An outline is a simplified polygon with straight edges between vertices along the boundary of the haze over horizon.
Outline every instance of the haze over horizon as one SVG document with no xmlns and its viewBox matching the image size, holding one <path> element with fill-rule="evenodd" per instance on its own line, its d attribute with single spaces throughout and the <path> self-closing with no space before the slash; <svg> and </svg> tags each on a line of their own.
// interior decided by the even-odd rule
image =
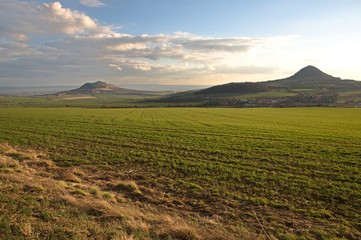
<svg viewBox="0 0 361 240">
<path fill-rule="evenodd" d="M 61 0 L 52 2 L 40 0 L 1 0 L 0 8 L 0 86 L 33 85 L 78 85 L 86 82 L 103 81 L 119 85 L 155 84 L 170 85 L 215 85 L 229 82 L 262 81 L 288 77 L 306 65 L 312 65 L 331 75 L 345 79 L 361 80 L 361 69 L 358 65 L 358 59 L 361 54 L 361 33 L 355 29 L 361 22 L 361 1 L 349 0 L 342 1 L 330 0 L 290 2 L 285 0 L 255 1 L 228 0 L 227 3 L 213 0 L 184 1 L 98 0 Z"/>
</svg>

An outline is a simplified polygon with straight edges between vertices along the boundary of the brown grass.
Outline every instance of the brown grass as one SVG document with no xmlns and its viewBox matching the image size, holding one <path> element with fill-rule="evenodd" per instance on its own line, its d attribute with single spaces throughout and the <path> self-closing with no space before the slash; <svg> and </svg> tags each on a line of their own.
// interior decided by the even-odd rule
<svg viewBox="0 0 361 240">
<path fill-rule="evenodd" d="M 79 183 L 81 182 L 81 178 L 80 178 L 70 171 L 66 171 L 64 172 L 60 172 L 57 177 L 58 179 L 69 182 Z"/>
<path fill-rule="evenodd" d="M 129 179 L 129 173 L 121 174 L 117 171 L 111 171 L 107 169 L 95 168 L 95 166 L 73 167 L 58 166 L 52 161 L 48 159 L 46 154 L 33 150 L 16 148 L 6 144 L 0 144 L 0 196 L 6 196 L 6 201 L 0 201 L 0 209 L 7 209 L 0 213 L 0 227 L 4 227 L 0 232 L 0 239 L 12 237 L 16 238 L 65 239 L 239 239 L 241 235 L 243 239 L 251 239 L 252 234 L 245 234 L 239 229 L 232 230 L 217 220 L 181 209 L 161 204 L 163 203 L 182 202 L 176 198 L 165 200 L 163 195 L 155 189 L 148 189 L 144 186 L 140 186 L 135 180 Z"/>
<path fill-rule="evenodd" d="M 113 187 L 113 188 L 115 191 L 128 193 L 130 194 L 141 195 L 142 193 L 139 188 L 136 182 L 135 181 L 131 181 L 127 180 L 128 181 L 120 181 L 116 183 Z"/>
</svg>

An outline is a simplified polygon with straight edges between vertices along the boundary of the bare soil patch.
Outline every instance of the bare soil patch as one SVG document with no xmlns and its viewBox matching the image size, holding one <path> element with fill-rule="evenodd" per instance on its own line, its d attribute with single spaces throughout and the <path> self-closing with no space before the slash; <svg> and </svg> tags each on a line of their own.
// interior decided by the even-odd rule
<svg viewBox="0 0 361 240">
<path fill-rule="evenodd" d="M 67 100 L 76 100 L 91 99 L 95 99 L 98 97 L 92 96 L 79 96 L 77 97 L 67 97 L 62 99 Z"/>
</svg>

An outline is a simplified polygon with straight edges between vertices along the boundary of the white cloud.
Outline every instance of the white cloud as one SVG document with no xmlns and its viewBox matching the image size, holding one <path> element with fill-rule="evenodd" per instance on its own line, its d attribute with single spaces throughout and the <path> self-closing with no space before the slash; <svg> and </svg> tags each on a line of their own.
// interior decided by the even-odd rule
<svg viewBox="0 0 361 240">
<path fill-rule="evenodd" d="M 83 5 L 90 7 L 100 7 L 105 5 L 102 1 L 98 0 L 80 0 L 80 3 Z"/>
<path fill-rule="evenodd" d="M 109 66 L 120 71 L 133 72 L 133 73 L 138 72 L 138 73 L 143 72 L 147 72 L 155 69 L 160 67 L 161 65 L 156 64 L 152 64 L 146 61 L 127 59 L 110 58 L 108 59 L 103 59 L 110 62 L 112 62 Z"/>
<path fill-rule="evenodd" d="M 47 35 L 66 34 L 70 35 L 92 33 L 105 33 L 110 32 L 110 27 L 100 25 L 93 19 L 87 15 L 81 12 L 63 7 L 60 2 L 37 4 L 31 1 L 31 2 L 15 0 L 2 0 L 0 3 L 1 14 L 0 15 L 0 35 L 13 40 L 19 40 L 19 35 L 23 41 L 30 35 Z"/>
<path fill-rule="evenodd" d="M 58 29 L 67 34 L 73 34 L 82 33 L 86 31 L 97 31 L 99 27 L 93 19 L 86 15 L 82 13 L 61 7 L 63 6 L 58 2 L 52 3 L 43 3 L 43 14 L 42 18 L 47 19 L 54 28 Z"/>
<path fill-rule="evenodd" d="M 122 71 L 123 69 L 122 68 L 115 64 L 109 64 L 109 68 L 110 67 L 117 69 L 118 71 Z"/>
<path fill-rule="evenodd" d="M 271 44 L 276 41 L 272 38 L 232 38 L 214 39 L 191 35 L 186 33 L 176 33 L 173 35 L 152 35 L 130 36 L 131 35 L 109 38 L 112 39 L 107 41 L 109 45 L 108 48 L 109 52 L 113 52 L 115 54 L 120 54 L 124 57 L 139 58 L 146 58 L 150 60 L 157 61 L 164 59 L 172 59 L 181 61 L 202 62 L 217 61 L 219 62 L 229 55 L 235 56 L 245 53 L 252 49 Z"/>
<path fill-rule="evenodd" d="M 5 42 L 1 43 L 0 41 L 0 62 L 5 62 L 9 61 L 11 62 L 18 59 L 18 58 L 25 57 L 34 57 L 41 56 L 42 54 L 40 50 L 32 47 L 26 43 L 20 42 Z"/>
<path fill-rule="evenodd" d="M 37 81 L 43 84 L 62 84 L 98 80 L 130 82 L 143 82 L 182 84 L 206 84 L 240 80 L 247 81 L 253 80 L 257 77 L 272 73 L 273 69 L 253 60 L 255 54 L 258 61 L 262 55 L 262 49 L 272 49 L 272 45 L 278 48 L 280 42 L 292 41 L 289 37 L 266 38 L 213 38 L 198 36 L 183 32 L 177 32 L 173 34 L 143 35 L 136 36 L 112 31 L 110 27 L 101 25 L 95 20 L 84 13 L 71 9 L 65 8 L 58 2 L 39 4 L 33 2 L 14 0 L 0 0 L 0 7 L 2 11 L 0 18 L 0 83 L 4 81 L 33 82 Z M 51 37 L 47 42 L 33 41 L 27 41 L 40 36 Z"/>
<path fill-rule="evenodd" d="M 108 50 L 113 51 L 117 51 L 124 52 L 136 50 L 143 50 L 147 48 L 147 46 L 145 44 L 141 43 L 122 43 L 124 44 L 120 44 L 111 46 L 108 47 Z"/>
</svg>

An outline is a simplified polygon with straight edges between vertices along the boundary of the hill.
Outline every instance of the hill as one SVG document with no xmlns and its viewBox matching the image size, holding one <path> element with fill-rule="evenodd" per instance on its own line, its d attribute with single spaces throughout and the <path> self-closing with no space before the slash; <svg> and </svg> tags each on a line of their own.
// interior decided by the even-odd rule
<svg viewBox="0 0 361 240">
<path fill-rule="evenodd" d="M 272 80 L 265 83 L 267 85 L 271 87 L 278 86 L 286 87 L 292 89 L 311 89 L 318 90 L 325 89 L 333 91 L 337 91 L 361 89 L 361 82 L 356 81 L 352 80 L 343 80 L 338 77 L 334 77 L 330 75 L 325 73 L 317 68 L 313 66 L 308 66 L 303 68 L 293 75 L 289 77 L 282 79 L 276 80 Z"/>
<path fill-rule="evenodd" d="M 95 93 L 106 92 L 110 92 L 119 91 L 120 89 L 120 88 L 112 84 L 109 84 L 105 82 L 99 81 L 92 83 L 86 83 L 80 87 L 76 89 L 68 91 L 68 92 L 77 93 Z"/>
<path fill-rule="evenodd" d="M 115 85 L 100 81 L 91 83 L 86 83 L 76 89 L 50 94 L 35 96 L 0 96 L 0 107 L 12 107 L 16 106 L 37 107 L 103 107 L 107 108 L 120 107 L 144 107 L 187 106 L 210 107 L 216 106 L 233 107 L 266 107 L 270 106 L 277 107 L 300 106 L 336 106 L 361 107 L 361 81 L 345 80 L 326 73 L 313 66 L 308 66 L 298 71 L 291 76 L 281 79 L 259 82 L 233 82 L 206 88 L 183 92 L 165 91 L 137 90 L 125 88 L 121 88 Z"/>
<path fill-rule="evenodd" d="M 84 84 L 80 87 L 79 88 L 63 92 L 63 93 L 70 94 L 105 94 L 103 93 L 112 94 L 128 94 L 143 93 L 144 91 L 133 90 L 124 88 L 120 88 L 115 85 L 100 81 L 96 81 L 98 82 L 90 83 L 86 83 Z"/>
<path fill-rule="evenodd" d="M 286 79 L 293 80 L 308 79 L 315 80 L 319 80 L 336 79 L 340 80 L 340 78 L 337 78 L 325 73 L 317 68 L 313 66 L 310 65 L 303 68 L 296 73 L 292 76 Z"/>
<path fill-rule="evenodd" d="M 83 84 L 81 87 L 71 90 L 57 93 L 57 95 L 68 94 L 76 94 L 107 95 L 119 95 L 136 96 L 140 97 L 149 96 L 159 96 L 167 94 L 169 94 L 169 91 L 153 91 L 137 90 L 125 88 L 121 88 L 115 85 L 100 81 L 95 82 Z"/>
</svg>

